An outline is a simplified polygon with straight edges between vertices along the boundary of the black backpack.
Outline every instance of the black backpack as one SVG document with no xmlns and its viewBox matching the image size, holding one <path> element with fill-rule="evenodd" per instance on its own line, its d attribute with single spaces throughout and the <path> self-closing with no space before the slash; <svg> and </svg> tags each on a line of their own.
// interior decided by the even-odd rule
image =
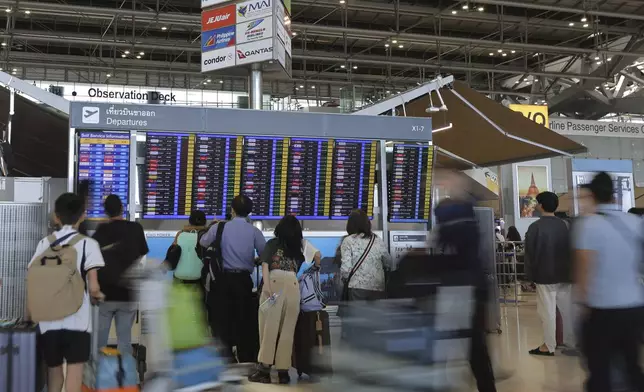
<svg viewBox="0 0 644 392">
<path fill-rule="evenodd" d="M 220 278 L 223 273 L 223 262 L 221 245 L 224 227 L 227 222 L 223 221 L 217 224 L 217 230 L 214 242 L 206 248 L 200 245 L 201 237 L 210 229 L 203 230 L 199 233 L 196 248 L 197 255 L 201 258 L 203 265 L 201 276 L 202 276 L 202 281 L 207 291 L 210 291 L 212 282 L 213 282 Z"/>
</svg>

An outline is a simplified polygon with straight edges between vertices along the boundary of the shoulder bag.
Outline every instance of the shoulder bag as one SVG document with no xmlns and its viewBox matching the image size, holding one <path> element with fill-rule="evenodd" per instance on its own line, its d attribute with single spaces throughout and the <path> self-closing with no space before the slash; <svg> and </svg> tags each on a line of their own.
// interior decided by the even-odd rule
<svg viewBox="0 0 644 392">
<path fill-rule="evenodd" d="M 351 280 L 355 274 L 361 266 L 367 257 L 372 248 L 375 241 L 376 236 L 372 234 L 368 244 L 363 253 L 359 259 L 355 264 L 351 270 L 348 277 L 344 283 L 342 292 L 341 297 L 342 301 L 349 301 L 349 284 Z"/>
</svg>

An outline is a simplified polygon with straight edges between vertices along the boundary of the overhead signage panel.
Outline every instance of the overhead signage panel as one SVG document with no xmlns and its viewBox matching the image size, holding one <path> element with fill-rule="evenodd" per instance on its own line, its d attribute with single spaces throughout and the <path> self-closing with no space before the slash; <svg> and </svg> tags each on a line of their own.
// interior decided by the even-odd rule
<svg viewBox="0 0 644 392">
<path fill-rule="evenodd" d="M 202 12 L 202 20 L 201 24 L 202 32 L 207 31 L 213 30 L 228 26 L 232 26 L 236 23 L 235 10 L 235 5 L 226 6 L 205 11 Z"/>
<path fill-rule="evenodd" d="M 512 110 L 521 113 L 528 119 L 540 125 L 547 127 L 549 126 L 548 115 L 549 111 L 547 106 L 539 105 L 528 105 L 510 104 L 509 107 Z"/>
<path fill-rule="evenodd" d="M 202 53 L 201 57 L 202 64 L 201 68 L 202 72 L 207 72 L 221 69 L 229 67 L 235 66 L 235 46 L 231 46 L 226 48 L 214 50 L 207 52 Z"/>
<path fill-rule="evenodd" d="M 237 44 L 241 44 L 266 39 L 273 36 L 273 17 L 265 17 L 242 23 L 238 23 L 236 27 Z"/>
<path fill-rule="evenodd" d="M 265 61 L 273 59 L 273 38 L 263 40 L 245 44 L 237 45 L 236 54 L 237 55 L 236 59 L 237 65 L 242 65 Z"/>
<path fill-rule="evenodd" d="M 251 0 L 249 1 L 241 2 L 236 5 L 237 12 L 236 15 L 236 19 L 237 23 L 248 22 L 252 20 L 264 17 L 271 16 L 273 12 L 273 6 L 272 2 L 275 0 Z"/>
<path fill-rule="evenodd" d="M 235 46 L 236 42 L 235 26 L 228 26 L 223 28 L 215 30 L 206 31 L 202 32 L 201 41 L 202 39 L 202 52 L 206 52 L 211 51 L 216 49 L 220 49 L 232 46 Z"/>
</svg>

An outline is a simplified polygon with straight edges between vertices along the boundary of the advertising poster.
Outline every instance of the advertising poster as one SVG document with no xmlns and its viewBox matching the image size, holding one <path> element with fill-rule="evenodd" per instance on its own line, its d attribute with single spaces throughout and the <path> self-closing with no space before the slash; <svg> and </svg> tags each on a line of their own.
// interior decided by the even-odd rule
<svg viewBox="0 0 644 392">
<path fill-rule="evenodd" d="M 237 13 L 236 17 L 238 23 L 248 22 L 252 20 L 264 17 L 271 16 L 273 11 L 273 3 L 272 5 L 273 0 L 251 0 L 236 4 L 237 9 Z"/>
<path fill-rule="evenodd" d="M 271 38 L 273 35 L 273 21 L 272 17 L 264 17 L 266 18 L 261 18 L 248 22 L 237 24 L 236 28 L 237 40 L 237 44 L 241 44 Z"/>
<path fill-rule="evenodd" d="M 201 25 L 201 47 L 202 51 L 201 60 L 201 72 L 208 72 L 234 66 L 235 62 L 236 28 L 235 24 L 236 20 L 235 15 L 236 9 L 234 4 L 208 10 L 202 12 Z"/>
<path fill-rule="evenodd" d="M 273 38 L 269 39 L 238 45 L 236 50 L 237 56 L 237 65 L 241 65 L 270 60 L 273 58 Z"/>
<path fill-rule="evenodd" d="M 614 198 L 621 211 L 626 212 L 635 205 L 633 203 L 634 198 L 633 179 L 633 174 L 626 172 L 621 173 L 617 172 L 607 172 L 613 180 Z M 586 171 L 586 172 L 577 171 L 572 172 L 573 180 L 573 185 L 575 186 L 576 194 L 579 195 L 578 189 L 582 185 L 590 183 L 597 172 Z M 579 210 L 578 200 L 575 200 L 575 213 L 578 214 Z"/>
<path fill-rule="evenodd" d="M 546 166 L 521 166 L 517 165 L 517 180 L 516 185 L 518 189 L 518 198 L 519 214 L 520 218 L 535 218 L 541 216 L 537 210 L 537 203 L 536 198 L 539 193 L 549 190 L 548 171 Z"/>
</svg>

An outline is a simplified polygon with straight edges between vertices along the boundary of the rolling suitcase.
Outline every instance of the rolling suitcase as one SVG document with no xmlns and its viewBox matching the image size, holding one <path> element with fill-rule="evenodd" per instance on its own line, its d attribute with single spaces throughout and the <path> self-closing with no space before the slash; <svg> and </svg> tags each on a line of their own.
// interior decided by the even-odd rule
<svg viewBox="0 0 644 392">
<path fill-rule="evenodd" d="M 324 311 L 311 311 L 309 312 L 300 312 L 297 323 L 294 336 L 293 360 L 294 366 L 300 376 L 303 374 L 319 376 L 331 373 L 331 359 L 330 346 L 331 344 L 328 313 Z"/>
<path fill-rule="evenodd" d="M 6 326 L 0 327 L 0 391 L 15 392 L 39 392 L 42 388 L 44 383 L 44 379 L 41 374 L 43 370 L 39 365 L 40 364 L 37 349 L 37 327 L 31 324 L 9 323 Z"/>
</svg>

